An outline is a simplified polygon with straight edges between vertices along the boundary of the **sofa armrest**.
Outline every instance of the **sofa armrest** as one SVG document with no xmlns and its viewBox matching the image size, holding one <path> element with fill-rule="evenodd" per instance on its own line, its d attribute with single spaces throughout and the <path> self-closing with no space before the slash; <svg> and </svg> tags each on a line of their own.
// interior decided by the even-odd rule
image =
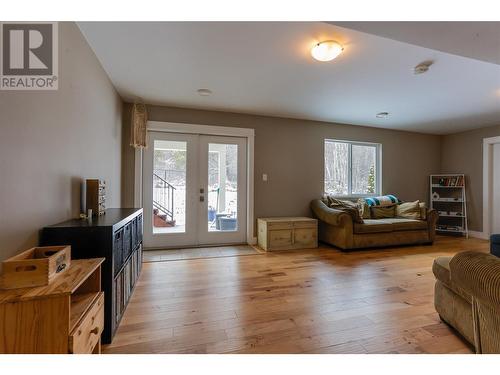
<svg viewBox="0 0 500 375">
<path fill-rule="evenodd" d="M 328 224 L 335 226 L 344 226 L 352 220 L 351 216 L 346 212 L 328 207 L 322 200 L 318 199 L 311 202 L 311 208 L 315 216 L 320 220 Z"/>
<path fill-rule="evenodd" d="M 433 209 L 428 209 L 426 213 L 426 219 L 425 219 L 427 222 L 428 234 L 430 242 L 434 242 L 436 233 L 436 226 L 439 216 L 437 211 Z"/>
<path fill-rule="evenodd" d="M 439 216 L 438 212 L 434 209 L 427 209 L 426 217 L 426 221 L 430 224 L 428 225 L 431 226 L 431 224 L 434 228 L 438 220 Z"/>
<path fill-rule="evenodd" d="M 500 259 L 490 254 L 468 251 L 456 254 L 450 262 L 451 281 L 479 300 L 491 305 L 500 306 Z"/>
</svg>

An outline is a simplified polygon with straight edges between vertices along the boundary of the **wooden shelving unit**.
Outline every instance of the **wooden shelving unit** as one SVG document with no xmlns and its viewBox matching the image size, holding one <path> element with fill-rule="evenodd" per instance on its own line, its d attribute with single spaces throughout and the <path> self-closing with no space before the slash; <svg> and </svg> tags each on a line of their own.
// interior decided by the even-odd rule
<svg viewBox="0 0 500 375">
<path fill-rule="evenodd" d="M 437 174 L 435 175 L 430 175 L 430 196 L 431 208 L 437 210 L 439 217 L 436 227 L 436 231 L 449 234 L 459 234 L 468 237 L 467 211 L 465 174 Z"/>
<path fill-rule="evenodd" d="M 58 275 L 46 286 L 30 287 L 6 290 L 0 290 L 0 354 L 83 354 L 100 353 L 101 347 L 101 334 L 104 328 L 104 294 L 101 290 L 101 268 L 104 258 L 93 258 L 95 259 L 73 260 L 66 271 Z"/>
<path fill-rule="evenodd" d="M 97 292 L 90 292 L 88 293 L 76 294 L 72 294 L 70 298 L 70 331 L 78 324 L 81 319 L 99 297 L 101 293 Z"/>
<path fill-rule="evenodd" d="M 42 232 L 41 243 L 45 245 L 51 245 L 64 244 L 71 245 L 72 259 L 85 259 L 91 257 L 104 257 L 102 277 L 102 287 L 105 293 L 105 307 L 104 312 L 105 322 L 102 343 L 109 344 L 117 330 L 140 274 L 142 263 L 143 209 L 125 208 L 107 209 L 104 215 L 98 216 L 91 221 L 75 219 L 44 228 Z M 93 296 L 88 295 L 80 297 L 72 302 L 77 305 L 77 309 L 84 309 Z"/>
</svg>

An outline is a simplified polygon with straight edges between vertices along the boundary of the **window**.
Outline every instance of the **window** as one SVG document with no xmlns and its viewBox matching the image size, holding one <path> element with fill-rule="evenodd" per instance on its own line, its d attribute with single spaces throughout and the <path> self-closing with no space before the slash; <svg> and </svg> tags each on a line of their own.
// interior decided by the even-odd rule
<svg viewBox="0 0 500 375">
<path fill-rule="evenodd" d="M 380 188 L 381 184 L 380 177 L 381 163 L 380 152 L 381 144 L 329 140 L 325 140 L 325 165 L 324 173 L 325 183 L 324 187 L 325 193 L 338 196 L 359 196 L 376 195 L 380 194 Z"/>
</svg>

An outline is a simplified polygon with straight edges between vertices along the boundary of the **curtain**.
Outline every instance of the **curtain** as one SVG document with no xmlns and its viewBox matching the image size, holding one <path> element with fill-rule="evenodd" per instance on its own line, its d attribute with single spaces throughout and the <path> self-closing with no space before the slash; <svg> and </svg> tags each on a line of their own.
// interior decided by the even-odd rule
<svg viewBox="0 0 500 375">
<path fill-rule="evenodd" d="M 132 108 L 131 131 L 131 141 L 130 145 L 135 148 L 147 148 L 147 111 L 146 107 L 144 103 L 135 103 Z"/>
</svg>

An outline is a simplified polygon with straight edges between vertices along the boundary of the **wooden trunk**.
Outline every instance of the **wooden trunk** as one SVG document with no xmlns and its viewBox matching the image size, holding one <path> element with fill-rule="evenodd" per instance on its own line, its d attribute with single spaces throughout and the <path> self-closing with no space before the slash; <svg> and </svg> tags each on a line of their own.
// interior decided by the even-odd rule
<svg viewBox="0 0 500 375">
<path fill-rule="evenodd" d="M 313 248 L 318 247 L 317 232 L 317 220 L 305 217 L 285 217 L 283 218 L 262 218 L 258 219 L 258 243 L 261 248 L 267 251 Z"/>
</svg>

